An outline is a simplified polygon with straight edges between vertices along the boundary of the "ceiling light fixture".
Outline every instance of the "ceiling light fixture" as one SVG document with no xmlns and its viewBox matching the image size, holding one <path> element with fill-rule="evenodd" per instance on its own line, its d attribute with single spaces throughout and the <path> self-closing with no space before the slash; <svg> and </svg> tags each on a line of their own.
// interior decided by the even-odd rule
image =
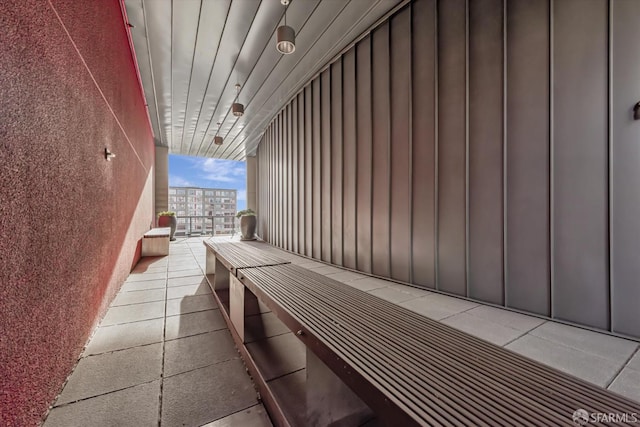
<svg viewBox="0 0 640 427">
<path fill-rule="evenodd" d="M 214 144 L 219 146 L 223 144 L 223 137 L 217 135 L 220 129 L 221 123 L 219 122 L 216 124 L 218 125 L 218 129 L 214 138 Z"/>
<path fill-rule="evenodd" d="M 285 54 L 290 54 L 294 52 L 296 48 L 295 43 L 295 32 L 292 27 L 288 26 L 286 23 L 286 11 L 291 0 L 281 0 L 282 5 L 285 6 L 284 21 L 284 25 L 277 28 L 277 43 L 276 48 L 280 53 Z"/>
<path fill-rule="evenodd" d="M 239 98 L 240 86 L 241 88 L 240 84 L 236 84 L 235 86 L 237 91 L 236 100 L 232 105 L 232 114 L 237 117 L 241 117 L 244 113 L 244 105 L 242 104 L 237 102 L 238 98 Z"/>
</svg>

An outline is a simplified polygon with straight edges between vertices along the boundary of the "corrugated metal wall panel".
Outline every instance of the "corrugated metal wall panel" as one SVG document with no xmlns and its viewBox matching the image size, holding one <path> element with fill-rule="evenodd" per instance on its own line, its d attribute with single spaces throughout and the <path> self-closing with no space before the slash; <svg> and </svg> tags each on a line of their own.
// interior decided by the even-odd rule
<svg viewBox="0 0 640 427">
<path fill-rule="evenodd" d="M 322 243 L 321 239 L 322 225 L 322 207 L 321 200 L 322 196 L 321 189 L 321 135 L 322 126 L 321 117 L 321 94 L 320 79 L 315 79 L 312 83 L 313 105 L 313 130 L 312 153 L 312 164 L 313 172 L 312 185 L 313 211 L 312 215 L 313 239 L 312 256 L 317 259 L 321 258 Z"/>
<path fill-rule="evenodd" d="M 371 235 L 372 211 L 371 207 L 372 197 L 372 181 L 373 177 L 372 162 L 372 116 L 371 41 L 370 36 L 357 45 L 356 60 L 356 82 L 357 86 L 356 101 L 356 128 L 357 146 L 356 150 L 357 160 L 357 176 L 356 180 L 357 196 L 357 204 L 356 208 L 357 216 L 357 269 L 366 272 L 371 272 L 371 252 L 372 248 Z"/>
<path fill-rule="evenodd" d="M 448 292 L 638 337 L 639 312 L 633 302 L 640 298 L 636 284 L 640 238 L 636 219 L 640 210 L 637 164 L 637 122 L 632 122 L 631 109 L 639 97 L 640 54 L 632 43 L 640 13 L 640 3 L 629 0 L 562 0 L 533 2 L 525 0 L 415 0 L 366 36 L 314 79 L 268 127 L 259 150 L 261 234 L 273 243 L 322 260 Z"/>
<path fill-rule="evenodd" d="M 608 86 L 607 82 L 608 64 L 608 12 L 606 0 L 590 0 L 587 8 L 583 0 L 554 1 L 553 78 L 553 143 L 552 147 L 553 201 L 553 260 L 552 313 L 555 317 L 600 328 L 609 328 L 608 258 L 608 158 Z"/>
<path fill-rule="evenodd" d="M 466 295 L 466 181 L 467 177 L 466 164 L 466 127 L 467 117 L 466 80 L 467 76 L 466 45 L 466 15 L 465 0 L 453 0 L 439 3 L 438 16 L 438 161 L 438 289 L 460 295 Z"/>
<path fill-rule="evenodd" d="M 549 4 L 545 2 L 531 2 L 527 0 L 512 0 L 507 5 L 507 132 L 506 136 L 507 164 L 507 207 L 506 228 L 507 232 L 506 305 L 511 307 L 544 315 L 550 315 L 549 182 L 549 91 L 550 87 L 549 60 Z"/>
<path fill-rule="evenodd" d="M 407 282 L 411 281 L 411 227 L 412 223 L 411 194 L 411 142 L 411 121 L 412 117 L 411 106 L 411 62 L 412 58 L 411 31 L 411 10 L 408 6 L 391 19 L 391 43 L 390 51 L 391 71 L 390 75 L 391 85 L 391 139 L 390 162 L 391 183 L 390 206 L 390 244 L 391 276 L 395 279 Z"/>
<path fill-rule="evenodd" d="M 343 265 L 343 126 L 342 111 L 343 95 L 342 72 L 342 61 L 341 59 L 331 64 L 331 168 L 332 184 L 331 188 L 332 200 L 332 263 L 339 265 Z"/>
<path fill-rule="evenodd" d="M 373 172 L 372 221 L 372 273 L 382 276 L 390 276 L 390 143 L 390 33 L 389 24 L 387 23 L 377 29 L 372 35 L 373 40 L 372 49 L 372 70 L 373 92 L 372 98 L 373 118 Z"/>
<path fill-rule="evenodd" d="M 633 0 L 615 0 L 613 4 L 612 17 L 614 24 L 612 38 L 613 51 L 622 53 L 613 56 L 612 71 L 612 138 L 610 142 L 612 151 L 612 230 L 612 281 L 611 285 L 612 301 L 612 331 L 640 337 L 640 310 L 638 306 L 640 299 L 640 286 L 637 281 L 640 276 L 640 232 L 639 220 L 640 216 L 640 193 L 637 188 L 640 181 L 640 122 L 633 121 L 631 109 L 640 99 L 640 58 L 638 54 L 637 39 L 638 24 L 640 20 L 640 2 Z M 632 52 L 636 54 L 622 54 Z"/>
<path fill-rule="evenodd" d="M 332 184 L 331 175 L 331 76 L 330 69 L 323 71 L 320 77 L 321 81 L 321 119 L 322 123 L 321 136 L 322 140 L 321 153 L 322 158 L 321 163 L 322 169 L 321 173 L 322 203 L 322 261 L 331 262 L 332 242 L 332 203 L 331 186 Z"/>
<path fill-rule="evenodd" d="M 436 253 L 436 107 L 437 103 L 436 88 L 436 41 L 436 0 L 419 0 L 413 4 L 413 47 L 412 92 L 412 199 L 413 216 L 412 231 L 413 282 L 425 287 L 435 288 Z"/>
<path fill-rule="evenodd" d="M 503 0 L 475 0 L 469 3 L 469 125 L 468 180 L 469 206 L 469 234 L 468 247 L 469 257 L 468 288 L 470 297 L 503 305 L 504 284 L 503 279 L 503 121 L 504 108 L 503 71 L 504 67 Z"/>
<path fill-rule="evenodd" d="M 343 60 L 343 168 L 343 263 L 345 267 L 356 269 L 356 250 L 356 184 L 357 164 L 356 141 L 356 79 L 355 48 L 345 53 Z"/>
</svg>

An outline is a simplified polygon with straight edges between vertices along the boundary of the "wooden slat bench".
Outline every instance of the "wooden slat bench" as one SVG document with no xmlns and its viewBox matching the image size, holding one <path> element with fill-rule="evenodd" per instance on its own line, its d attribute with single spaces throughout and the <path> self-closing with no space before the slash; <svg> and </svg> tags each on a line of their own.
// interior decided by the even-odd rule
<svg viewBox="0 0 640 427">
<path fill-rule="evenodd" d="M 170 227 L 161 227 L 159 228 L 154 228 L 148 231 L 143 235 L 141 252 L 141 256 L 162 256 L 169 255 L 169 249 Z"/>
<path fill-rule="evenodd" d="M 461 426 L 530 425 L 538 426 L 571 425 L 575 410 L 583 409 L 589 413 L 640 414 L 640 404 L 433 320 L 421 316 L 409 310 L 296 265 L 283 264 L 236 269 L 238 283 L 265 304 L 307 347 L 308 363 L 314 363 L 315 358 L 322 362 L 369 406 L 384 425 L 391 426 L 445 425 Z M 244 323 L 230 320 L 230 327 L 238 343 L 242 345 Z M 309 425 L 327 425 L 317 419 L 319 408 L 309 408 Z M 340 414 L 333 413 L 331 420 L 337 425 L 360 425 L 354 418 L 340 424 Z M 321 392 L 315 383 L 307 387 L 316 398 Z M 240 350 L 250 366 L 253 362 L 248 352 Z M 268 395 L 267 407 L 279 408 Z M 253 368 L 252 373 L 261 383 L 260 373 Z M 276 424 L 287 425 L 286 421 L 281 422 L 276 416 Z M 308 364 L 307 377 L 313 377 Z M 604 422 L 588 425 L 609 425 Z M 234 256 L 242 257 L 242 253 L 235 252 Z M 217 256 L 225 257 L 221 250 Z M 245 249 L 237 246 L 234 251 Z"/>
<path fill-rule="evenodd" d="M 271 309 L 306 345 L 321 360 L 367 403 L 387 425 L 469 425 L 476 426 L 515 425 L 570 425 L 574 411 L 583 409 L 590 413 L 640 414 L 640 404 L 433 320 L 421 316 L 409 310 L 295 265 L 281 265 L 240 271 L 239 280 Z"/>
<path fill-rule="evenodd" d="M 259 249 L 255 243 L 251 244 L 242 242 L 216 242 L 211 239 L 203 242 L 207 249 L 207 274 L 215 274 L 215 265 L 212 261 L 217 260 L 235 276 L 237 272 L 237 269 L 276 265 L 290 263 L 287 260 L 272 254 L 267 251 Z"/>
</svg>

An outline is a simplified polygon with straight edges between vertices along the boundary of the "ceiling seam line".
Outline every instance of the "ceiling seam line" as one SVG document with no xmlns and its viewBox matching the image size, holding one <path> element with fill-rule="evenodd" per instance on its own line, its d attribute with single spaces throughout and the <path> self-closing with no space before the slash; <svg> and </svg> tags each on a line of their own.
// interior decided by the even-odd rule
<svg viewBox="0 0 640 427">
<path fill-rule="evenodd" d="M 316 11 L 319 6 L 321 2 L 319 1 L 317 2 L 314 8 L 304 21 L 298 32 L 298 33 L 302 31 L 308 22 Z M 277 62 L 274 65 L 270 71 L 267 75 L 271 75 L 273 71 L 278 65 L 282 59 L 283 59 L 284 55 L 281 55 Z M 247 104 L 247 108 L 248 107 L 256 96 L 259 90 L 258 90 L 249 101 Z M 232 133 L 231 132 L 234 128 L 237 121 L 236 121 L 228 133 Z M 222 153 L 221 156 L 225 154 L 229 146 L 227 146 Z M 232 143 L 236 140 L 237 136 L 237 134 L 231 142 Z M 211 154 L 214 155 L 217 153 L 217 150 L 216 150 Z M 345 5 L 338 14 L 343 10 L 346 5 Z M 335 21 L 335 17 L 331 22 L 333 23 Z M 235 151 L 235 148 L 231 153 L 232 155 Z M 268 46 L 268 42 L 267 45 L 265 46 Z M 263 105 L 265 104 L 264 102 Z"/>
<path fill-rule="evenodd" d="M 198 146 L 198 150 L 196 151 L 196 155 L 198 155 L 206 138 L 207 133 L 208 133 L 217 111 L 220 104 L 220 99 L 224 93 L 227 86 L 232 73 L 236 67 L 237 62 L 244 47 L 254 21 L 263 3 L 262 0 L 260 0 L 260 3 L 255 12 L 246 34 L 244 38 L 241 46 L 232 66 L 231 71 L 228 75 L 219 98 L 218 102 L 215 107 L 206 129 Z M 192 142 L 189 148 L 189 153 L 191 149 L 197 128 L 197 122 L 196 124 L 196 129 L 194 129 L 194 135 L 192 139 Z M 222 125 L 226 119 L 226 115 L 221 124 Z M 210 150 L 211 146 L 209 146 L 206 152 Z"/>
<path fill-rule="evenodd" d="M 165 141 L 164 134 L 160 126 L 161 121 L 160 120 L 158 105 L 158 100 L 156 87 L 155 76 L 151 51 L 149 40 L 148 23 L 146 13 L 146 9 L 144 4 L 146 0 L 141 0 L 145 34 L 145 38 L 146 42 L 149 60 L 149 64 L 152 83 L 152 87 L 157 120 L 156 124 L 158 128 L 158 130 L 161 146 L 166 144 L 167 148 L 169 145 L 167 141 Z"/>
<path fill-rule="evenodd" d="M 201 113 L 204 106 L 204 104 L 210 83 L 214 68 L 218 58 L 218 54 L 222 40 L 225 28 L 226 28 L 230 9 L 231 7 L 231 1 L 229 1 L 229 6 L 228 6 L 224 24 L 219 38 L 217 47 L 216 48 L 216 52 L 214 56 L 214 60 L 211 67 L 207 81 L 205 89 L 204 94 L 200 108 L 198 112 L 198 116 L 196 120 L 196 125 L 194 129 L 194 134 L 191 138 L 190 147 L 192 146 L 196 131 L 198 127 L 198 123 L 200 120 Z"/>
<path fill-rule="evenodd" d="M 200 25 L 201 21 L 202 13 L 203 0 L 200 0 L 200 4 L 198 16 L 198 23 L 196 29 L 196 33 L 194 47 L 192 57 L 191 68 L 189 80 L 187 88 L 187 94 L 185 108 L 184 117 L 184 121 L 182 126 L 180 146 L 180 152 L 182 152 L 184 141 L 185 126 L 187 118 L 187 113 L 191 88 L 196 52 L 198 44 L 198 38 Z"/>
</svg>

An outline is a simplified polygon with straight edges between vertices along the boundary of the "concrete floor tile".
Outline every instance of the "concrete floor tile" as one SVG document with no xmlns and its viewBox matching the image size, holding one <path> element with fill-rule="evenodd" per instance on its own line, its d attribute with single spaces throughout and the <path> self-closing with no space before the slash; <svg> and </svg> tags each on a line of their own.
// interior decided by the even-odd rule
<svg viewBox="0 0 640 427">
<path fill-rule="evenodd" d="M 287 418 L 293 421 L 293 425 L 300 426 L 308 425 L 307 414 L 306 394 L 307 386 L 307 373 L 305 368 L 296 372 L 280 377 L 269 382 L 269 386 L 278 400 L 282 402 L 283 410 Z"/>
<path fill-rule="evenodd" d="M 502 346 L 522 335 L 524 332 L 478 317 L 463 312 L 445 319 L 441 322 L 464 332 L 500 346 Z"/>
<path fill-rule="evenodd" d="M 157 301 L 163 301 L 165 298 L 165 289 L 152 289 L 150 290 L 145 290 L 124 292 L 120 292 L 112 302 L 112 306 L 120 306 L 125 305 L 145 303 Z"/>
<path fill-rule="evenodd" d="M 227 329 L 217 331 L 168 341 L 165 343 L 165 377 L 174 375 L 228 360 L 239 357 L 235 346 L 231 336 Z"/>
<path fill-rule="evenodd" d="M 134 282 L 125 282 L 121 288 L 120 287 L 120 292 L 126 292 L 146 290 L 159 289 L 165 289 L 167 280 L 165 279 L 157 279 L 159 280 L 154 280 Z"/>
<path fill-rule="evenodd" d="M 325 266 L 309 269 L 317 273 L 325 275 L 330 274 L 345 272 L 345 270 L 336 267 L 324 265 Z"/>
<path fill-rule="evenodd" d="M 481 305 L 466 312 L 469 314 L 514 329 L 525 332 L 531 330 L 545 322 L 545 319 L 542 319 L 490 306 Z"/>
<path fill-rule="evenodd" d="M 67 405 L 57 407 L 52 409 L 44 423 L 44 427 L 76 427 L 99 426 L 119 426 L 154 427 L 158 425 L 160 381 L 140 385 L 123 390 L 110 393 Z"/>
<path fill-rule="evenodd" d="M 395 286 L 399 288 L 404 292 L 408 294 L 412 295 L 416 297 L 433 296 L 440 295 L 429 290 L 415 287 L 397 284 L 392 284 L 392 286 Z"/>
<path fill-rule="evenodd" d="M 199 268 L 195 268 L 195 269 L 172 271 L 168 271 L 168 277 L 171 278 L 183 277 L 192 276 L 198 276 L 202 277 L 203 276 L 203 272 Z"/>
<path fill-rule="evenodd" d="M 167 300 L 166 313 L 167 316 L 172 316 L 189 313 L 214 309 L 218 309 L 218 307 L 212 293 L 203 295 L 189 296 L 177 299 L 173 299 Z"/>
<path fill-rule="evenodd" d="M 138 262 L 135 267 L 136 268 L 141 267 L 139 268 L 150 267 L 158 267 L 162 266 L 166 267 L 168 264 L 168 256 L 160 256 L 158 257 L 142 257 Z"/>
<path fill-rule="evenodd" d="M 142 274 L 129 275 L 125 282 L 126 283 L 143 281 L 152 280 L 159 280 L 167 278 L 167 273 L 163 271 L 159 272 L 150 272 Z"/>
<path fill-rule="evenodd" d="M 187 296 L 211 294 L 211 289 L 204 280 L 201 284 L 197 285 L 190 285 L 171 287 L 167 289 L 167 299 L 171 299 L 182 298 Z"/>
<path fill-rule="evenodd" d="M 539 327 L 531 331 L 531 334 L 544 339 L 563 344 L 570 347 L 621 363 L 626 362 L 636 350 L 639 347 L 637 342 L 632 341 L 596 332 L 576 327 L 549 321 Z"/>
<path fill-rule="evenodd" d="M 212 331 L 224 329 L 226 325 L 222 316 L 219 310 L 209 310 L 199 312 L 184 314 L 177 316 L 166 317 L 165 336 L 165 340 L 170 340 Z"/>
<path fill-rule="evenodd" d="M 68 380 L 62 393 L 55 403 L 56 407 L 66 403 L 88 398 L 160 379 L 162 370 L 162 345 L 158 343 L 114 352 L 91 356 L 81 359 Z"/>
<path fill-rule="evenodd" d="M 203 426 L 204 427 L 239 427 L 243 426 L 252 427 L 272 427 L 272 424 L 266 411 L 262 403 L 233 414 Z"/>
<path fill-rule="evenodd" d="M 629 361 L 627 366 L 638 371 L 640 371 L 640 347 Z"/>
<path fill-rule="evenodd" d="M 417 297 L 415 295 L 405 292 L 401 287 L 393 285 L 382 288 L 374 289 L 367 292 L 370 294 L 391 302 L 396 303 L 401 303 L 406 301 L 415 299 Z"/>
<path fill-rule="evenodd" d="M 181 254 L 175 255 L 171 254 L 169 258 L 169 262 L 168 264 L 170 268 L 180 264 L 191 263 L 194 261 L 194 256 L 190 254 Z"/>
<path fill-rule="evenodd" d="M 621 363 L 616 363 L 611 360 L 558 343 L 537 337 L 529 333 L 504 346 L 506 348 L 559 370 L 603 387 L 610 383 L 621 367 Z"/>
<path fill-rule="evenodd" d="M 306 348 L 302 342 L 292 333 L 285 334 L 249 343 L 246 346 L 261 371 L 266 381 L 300 370 L 306 366 Z"/>
<path fill-rule="evenodd" d="M 196 259 L 194 258 L 187 262 L 173 263 L 169 263 L 168 270 L 169 272 L 174 271 L 176 271 L 194 269 L 198 268 L 198 264 Z"/>
<path fill-rule="evenodd" d="M 119 325 L 99 327 L 96 331 L 89 344 L 85 350 L 84 355 L 92 355 L 129 348 L 137 346 L 161 342 L 163 333 L 164 319 L 154 319 Z"/>
<path fill-rule="evenodd" d="M 417 313 L 435 320 L 440 320 L 457 314 L 471 309 L 478 306 L 479 304 L 469 301 L 457 298 L 433 293 L 433 294 L 423 297 L 414 299 L 401 303 L 400 305 Z"/>
<path fill-rule="evenodd" d="M 609 387 L 609 390 L 613 391 L 637 402 L 640 402 L 640 371 L 639 371 L 626 367 L 617 377 Z"/>
<path fill-rule="evenodd" d="M 167 269 L 167 265 L 142 265 L 138 264 L 131 272 L 130 274 L 135 274 L 154 273 L 165 272 Z"/>
<path fill-rule="evenodd" d="M 297 265 L 304 268 L 311 269 L 324 267 L 327 265 L 322 263 L 309 260 L 310 259 L 305 259 L 304 262 L 297 263 Z"/>
<path fill-rule="evenodd" d="M 101 326 L 105 326 L 128 323 L 158 318 L 163 318 L 165 314 L 165 301 L 157 301 L 155 302 L 118 306 L 112 306 L 107 312 L 101 323 Z"/>
<path fill-rule="evenodd" d="M 196 275 L 183 277 L 169 278 L 167 284 L 168 282 L 168 287 L 180 286 L 191 285 L 197 285 L 201 284 L 205 280 L 203 275 L 201 273 L 200 275 Z"/>
<path fill-rule="evenodd" d="M 364 291 L 370 291 L 376 289 L 384 288 L 390 286 L 391 282 L 380 279 L 369 277 L 364 278 L 355 280 L 347 282 L 348 285 Z"/>
<path fill-rule="evenodd" d="M 356 273 L 348 271 L 343 271 L 343 272 L 328 274 L 326 276 L 332 279 L 345 283 L 347 282 L 365 278 L 366 276 Z"/>
<path fill-rule="evenodd" d="M 241 360 L 233 359 L 218 364 L 166 378 L 163 385 L 162 408 L 162 423 L 164 427 L 187 426 L 200 426 L 256 405 L 257 401 L 257 394 Z"/>
</svg>

